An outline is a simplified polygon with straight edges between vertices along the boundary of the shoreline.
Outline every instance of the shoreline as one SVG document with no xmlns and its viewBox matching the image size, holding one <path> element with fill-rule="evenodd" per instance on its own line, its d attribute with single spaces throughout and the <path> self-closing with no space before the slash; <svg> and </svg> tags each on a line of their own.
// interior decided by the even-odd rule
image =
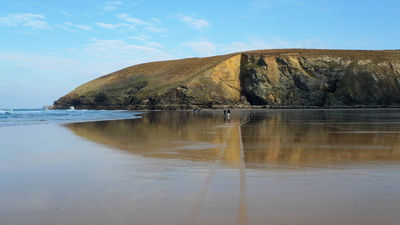
<svg viewBox="0 0 400 225">
<path fill-rule="evenodd" d="M 144 112 L 139 111 L 123 110 L 56 110 L 34 109 L 29 110 L 16 110 L 12 113 L 6 114 L 0 117 L 0 128 L 20 126 L 38 125 L 55 124 L 61 125 L 73 123 L 95 122 L 104 121 L 120 120 L 131 119 L 137 119 L 143 117 Z"/>
<path fill-rule="evenodd" d="M 371 106 L 367 105 L 341 106 L 326 106 L 322 107 L 316 106 L 301 106 L 297 105 L 285 106 L 261 105 L 257 106 L 233 105 L 214 105 L 210 106 L 194 105 L 138 105 L 136 106 L 127 106 L 129 107 L 121 106 L 106 106 L 92 107 L 94 106 L 86 107 L 74 106 L 76 110 L 116 110 L 139 111 L 180 111 L 203 110 L 207 110 L 211 111 L 216 110 L 230 109 L 237 110 L 268 110 L 293 109 L 316 110 L 321 110 L 360 109 L 400 109 L 400 105 L 392 105 L 388 106 L 380 105 L 375 105 Z M 67 109 L 70 107 L 59 107 L 53 106 L 49 109 L 56 110 L 60 110 Z"/>
</svg>

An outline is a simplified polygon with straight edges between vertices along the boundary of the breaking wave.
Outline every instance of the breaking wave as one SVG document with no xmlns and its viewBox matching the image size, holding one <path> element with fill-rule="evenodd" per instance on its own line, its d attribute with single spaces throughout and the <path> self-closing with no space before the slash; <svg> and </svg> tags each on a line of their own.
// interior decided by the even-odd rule
<svg viewBox="0 0 400 225">
<path fill-rule="evenodd" d="M 6 109 L 2 108 L 4 109 L 0 109 L 0 127 L 6 126 L 25 125 L 47 123 L 62 123 L 83 122 L 96 121 L 111 120 L 128 119 L 132 119 L 139 118 L 141 113 L 140 112 L 119 110 L 59 110 L 37 109 Z"/>
</svg>

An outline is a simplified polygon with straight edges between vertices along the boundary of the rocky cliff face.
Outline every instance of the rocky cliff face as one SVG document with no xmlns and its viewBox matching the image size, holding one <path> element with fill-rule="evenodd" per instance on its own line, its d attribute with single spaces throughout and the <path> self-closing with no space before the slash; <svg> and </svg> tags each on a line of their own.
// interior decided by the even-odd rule
<svg viewBox="0 0 400 225">
<path fill-rule="evenodd" d="M 143 64 L 127 68 L 86 83 L 54 103 L 54 108 L 67 108 L 71 106 L 78 108 L 111 109 L 164 109 L 223 106 L 224 105 L 244 107 L 250 105 L 255 105 L 279 107 L 355 107 L 400 106 L 400 51 L 371 51 L 305 50 L 264 50 L 204 58 L 196 58 Z"/>
</svg>

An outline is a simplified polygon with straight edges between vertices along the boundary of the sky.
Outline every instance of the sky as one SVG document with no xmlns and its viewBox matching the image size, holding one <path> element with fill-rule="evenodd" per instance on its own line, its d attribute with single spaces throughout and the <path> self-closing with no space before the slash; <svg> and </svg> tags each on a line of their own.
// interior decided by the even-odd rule
<svg viewBox="0 0 400 225">
<path fill-rule="evenodd" d="M 286 48 L 372 49 L 400 49 L 400 33 L 398 16 L 400 9 L 400 1 L 390 0 L 329 0 L 255 0 L 243 1 L 229 0 L 163 1 L 139 0 L 135 1 L 121 0 L 102 1 L 98 0 L 84 1 L 32 0 L 0 0 L 0 108 L 36 108 L 49 105 L 78 86 L 95 78 L 126 67 L 147 62 L 192 57 L 201 57 L 257 49 Z"/>
</svg>

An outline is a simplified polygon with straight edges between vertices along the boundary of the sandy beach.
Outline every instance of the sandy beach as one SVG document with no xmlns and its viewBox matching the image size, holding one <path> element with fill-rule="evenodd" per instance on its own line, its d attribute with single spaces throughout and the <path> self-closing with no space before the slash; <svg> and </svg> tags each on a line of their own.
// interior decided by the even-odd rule
<svg viewBox="0 0 400 225">
<path fill-rule="evenodd" d="M 77 224 L 115 225 L 138 224 L 361 224 L 397 224 L 400 219 L 400 110 L 375 110 L 258 110 L 234 111 L 228 120 L 221 111 L 207 111 L 147 112 L 138 119 L 61 124 L 45 124 L 22 126 L 0 127 L 0 134 L 2 146 L 0 153 L 0 224 L 14 225 Z"/>
</svg>

